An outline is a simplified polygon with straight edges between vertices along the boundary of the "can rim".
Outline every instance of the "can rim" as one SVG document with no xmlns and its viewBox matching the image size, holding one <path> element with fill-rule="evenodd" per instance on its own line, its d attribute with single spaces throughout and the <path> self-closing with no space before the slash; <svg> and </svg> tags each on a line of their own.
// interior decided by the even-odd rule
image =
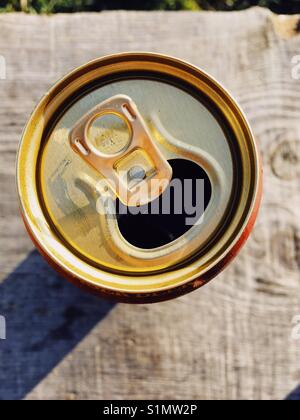
<svg viewBox="0 0 300 420">
<path fill-rule="evenodd" d="M 209 273 L 224 261 L 232 258 L 235 253 L 234 249 L 241 241 L 245 236 L 246 231 L 248 236 L 247 228 L 255 217 L 258 210 L 261 193 L 261 182 L 262 182 L 260 170 L 261 165 L 258 148 L 252 130 L 244 113 L 236 100 L 220 82 L 203 70 L 187 62 L 174 57 L 163 54 L 151 53 L 138 51 L 108 55 L 95 59 L 75 69 L 58 80 L 54 85 L 41 100 L 35 108 L 23 132 L 19 145 L 17 157 L 17 186 L 20 205 L 24 221 L 32 237 L 38 248 L 64 272 L 81 281 L 97 288 L 116 293 L 123 293 L 135 295 L 158 293 L 171 289 L 175 289 L 193 281 L 199 277 L 209 279 Z M 49 97 L 65 82 L 72 78 L 85 69 L 94 65 L 98 65 L 108 60 L 121 58 L 123 59 L 135 57 L 140 58 L 145 57 L 159 60 L 166 59 L 167 61 L 181 65 L 205 76 L 213 85 L 218 87 L 223 93 L 229 99 L 241 118 L 248 133 L 248 138 L 251 142 L 254 153 L 255 174 L 255 181 L 252 195 L 251 204 L 247 210 L 247 214 L 238 232 L 230 243 L 222 253 L 209 265 L 200 271 L 196 269 L 192 272 L 187 273 L 186 267 L 177 269 L 177 277 L 181 278 L 181 281 L 174 281 L 174 271 L 162 274 L 167 278 L 170 274 L 173 278 L 162 287 L 149 288 L 134 290 L 130 290 L 119 285 L 117 291 L 114 286 L 106 285 L 86 278 L 61 261 L 51 250 L 47 249 L 33 228 L 30 218 L 25 209 L 22 186 L 20 162 L 22 153 L 22 143 L 28 129 L 33 123 L 37 116 L 42 105 L 47 103 Z M 100 275 L 111 276 L 112 274 L 98 270 Z M 150 274 L 148 277 L 157 277 L 157 274 Z"/>
</svg>

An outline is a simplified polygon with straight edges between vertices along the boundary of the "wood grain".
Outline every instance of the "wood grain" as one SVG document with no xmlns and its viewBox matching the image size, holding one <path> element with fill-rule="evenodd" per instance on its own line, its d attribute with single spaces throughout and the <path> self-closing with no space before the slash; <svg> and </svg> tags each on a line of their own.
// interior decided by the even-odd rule
<svg viewBox="0 0 300 420">
<path fill-rule="evenodd" d="M 231 13 L 113 12 L 50 16 L 30 16 L 22 14 L 0 15 L 0 54 L 6 61 L 6 80 L 0 80 L 0 185 L 1 191 L 0 214 L 0 313 L 7 318 L 7 341 L 0 341 L 0 398 L 61 399 L 119 398 L 274 399 L 284 399 L 300 385 L 300 341 L 291 340 L 293 316 L 300 314 L 300 224 L 299 220 L 300 194 L 300 81 L 292 78 L 292 57 L 300 54 L 300 35 L 295 31 L 280 30 L 280 22 L 267 10 L 253 9 L 243 12 Z M 55 80 L 73 68 L 93 58 L 115 52 L 129 50 L 149 50 L 177 56 L 205 69 L 222 82 L 239 101 L 249 119 L 261 147 L 265 174 L 263 206 L 254 233 L 238 258 L 224 273 L 207 286 L 191 294 L 169 302 L 146 306 L 114 305 L 86 295 L 58 277 L 34 251 L 20 220 L 15 189 L 15 153 L 22 129 L 34 106 Z M 300 398 L 297 390 L 290 398 Z"/>
</svg>

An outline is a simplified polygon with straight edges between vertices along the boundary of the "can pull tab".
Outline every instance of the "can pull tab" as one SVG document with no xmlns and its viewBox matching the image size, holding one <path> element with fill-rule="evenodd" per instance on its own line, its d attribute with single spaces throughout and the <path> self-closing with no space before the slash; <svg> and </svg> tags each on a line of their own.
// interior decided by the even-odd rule
<svg viewBox="0 0 300 420">
<path fill-rule="evenodd" d="M 113 191 L 126 206 L 137 206 L 146 204 L 153 200 L 163 193 L 172 178 L 172 168 L 153 141 L 151 134 L 142 116 L 139 112 L 136 105 L 131 98 L 125 95 L 115 95 L 96 106 L 81 118 L 71 130 L 69 138 L 72 149 L 101 174 L 106 180 Z"/>
</svg>

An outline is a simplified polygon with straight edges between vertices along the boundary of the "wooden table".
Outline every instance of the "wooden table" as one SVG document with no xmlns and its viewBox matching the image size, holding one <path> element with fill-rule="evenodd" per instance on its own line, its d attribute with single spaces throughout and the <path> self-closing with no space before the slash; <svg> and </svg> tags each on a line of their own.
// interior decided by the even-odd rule
<svg viewBox="0 0 300 420">
<path fill-rule="evenodd" d="M 0 227 L 0 314 L 5 315 L 7 323 L 7 340 L 0 340 L 0 398 L 59 399 L 120 398 L 271 399 L 296 398 L 300 379 L 300 340 L 292 339 L 292 319 L 300 313 L 300 83 L 300 73 L 292 62 L 293 57 L 300 54 L 300 37 L 294 29 L 299 18 L 275 19 L 271 13 L 261 8 L 238 13 L 140 12 L 116 12 L 47 16 L 32 16 L 21 14 L 0 15 L 0 62 L 6 61 L 6 80 L 0 80 Z M 261 147 L 264 164 L 265 180 L 263 206 L 254 233 L 239 257 L 222 275 L 202 289 L 173 301 L 152 305 L 133 306 L 106 302 L 83 293 L 55 274 L 34 250 L 20 220 L 15 189 L 15 155 L 22 129 L 34 106 L 55 80 L 76 66 L 98 56 L 127 50 L 148 50 L 174 55 L 200 66 L 224 83 L 239 101 L 248 117 Z"/>
</svg>

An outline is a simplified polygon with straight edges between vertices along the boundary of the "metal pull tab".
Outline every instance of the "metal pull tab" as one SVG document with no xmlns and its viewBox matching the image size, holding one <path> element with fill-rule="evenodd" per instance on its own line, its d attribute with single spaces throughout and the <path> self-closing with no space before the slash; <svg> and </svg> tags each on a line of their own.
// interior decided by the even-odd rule
<svg viewBox="0 0 300 420">
<path fill-rule="evenodd" d="M 128 206 L 136 206 L 146 204 L 158 197 L 167 187 L 172 177 L 172 168 L 155 144 L 144 120 L 131 98 L 125 95 L 116 95 L 99 104 L 81 118 L 71 131 L 69 139 L 72 149 L 106 178 L 109 185 L 122 202 Z"/>
</svg>

